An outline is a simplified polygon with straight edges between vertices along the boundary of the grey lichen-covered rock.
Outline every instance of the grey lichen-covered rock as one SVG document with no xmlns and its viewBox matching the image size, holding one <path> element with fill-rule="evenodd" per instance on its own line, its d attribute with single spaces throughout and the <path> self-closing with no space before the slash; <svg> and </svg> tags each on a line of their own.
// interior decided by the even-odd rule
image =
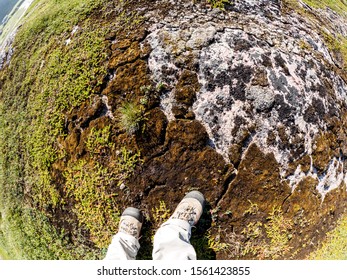
<svg viewBox="0 0 347 280">
<path fill-rule="evenodd" d="M 339 213 L 345 208 L 345 195 L 337 198 L 335 205 L 322 204 L 327 194 L 336 189 L 341 189 L 345 192 L 347 181 L 347 170 L 345 166 L 345 127 L 347 92 L 347 77 L 339 57 L 330 50 L 322 30 L 336 37 L 345 35 L 344 25 L 347 19 L 329 10 L 319 12 L 321 18 L 332 19 L 324 28 L 316 17 L 306 18 L 294 12 L 284 13 L 286 2 L 265 0 L 251 1 L 237 1 L 228 7 L 228 11 L 210 10 L 201 5 L 195 5 L 180 0 L 162 19 L 153 21 L 149 28 L 149 33 L 142 44 L 149 44 L 152 50 L 147 59 L 151 78 L 156 84 L 165 84 L 168 89 L 161 97 L 160 106 L 169 121 L 193 117 L 203 125 L 209 137 L 208 144 L 224 158 L 226 164 L 234 164 L 236 176 L 227 186 L 215 206 L 233 212 L 234 230 L 240 234 L 250 221 L 244 214 L 247 210 L 248 201 L 258 205 L 261 212 L 269 213 L 272 207 L 282 207 L 289 219 L 304 211 L 310 223 L 306 225 L 310 232 L 319 226 L 324 233 L 329 227 L 325 221 L 323 226 L 319 220 L 327 221 L 325 207 L 332 207 Z M 177 98 L 177 85 L 183 72 L 188 70 L 197 76 L 199 89 L 194 95 L 194 101 L 183 113 L 176 108 L 181 103 Z M 308 193 L 305 188 L 315 192 L 315 201 L 309 211 L 304 206 Z M 291 203 L 291 197 L 300 195 L 302 200 L 295 208 Z M 235 183 L 248 182 L 243 191 L 238 191 Z M 258 194 L 269 188 L 274 189 L 264 197 Z M 310 210 L 321 212 L 316 217 L 309 214 Z M 266 221 L 266 215 L 259 214 L 259 220 Z M 299 1 L 300 9 L 309 9 Z M 302 240 L 307 240 L 313 236 L 305 235 Z M 188 110 L 191 114 L 187 117 Z M 270 172 L 272 177 L 267 177 Z"/>
<path fill-rule="evenodd" d="M 281 177 L 294 187 L 297 183 L 291 165 L 307 155 L 312 156 L 315 150 L 315 140 L 318 135 L 327 131 L 331 120 L 341 117 L 345 109 L 347 88 L 345 78 L 334 71 L 336 67 L 324 40 L 315 26 L 303 21 L 293 15 L 282 15 L 279 1 L 238 1 L 232 9 L 238 12 L 223 13 L 223 20 L 202 11 L 198 16 L 191 19 L 187 16 L 191 12 L 188 8 L 185 15 L 172 14 L 165 20 L 169 23 L 152 26 L 152 31 L 146 39 L 153 49 L 149 57 L 149 66 L 153 80 L 173 86 L 177 83 L 178 77 L 185 67 L 190 67 L 190 64 L 181 65 L 180 60 L 189 59 L 192 68 L 197 73 L 201 87 L 192 108 L 197 120 L 203 123 L 211 139 L 211 144 L 228 162 L 230 146 L 240 143 L 240 132 L 254 127 L 249 144 L 255 143 L 266 153 L 273 153 L 281 169 Z M 338 152 L 336 156 L 332 156 L 321 174 L 318 174 L 313 161 L 306 176 L 312 176 L 320 182 L 326 181 L 332 172 L 336 172 L 336 162 L 343 163 Z M 162 99 L 161 103 L 164 111 L 170 120 L 174 119 L 171 109 L 172 104 L 176 102 L 173 95 L 170 91 Z M 330 185 L 330 189 L 336 188 L 347 179 L 344 171 L 340 171 L 336 182 Z M 284 140 L 288 143 L 297 143 L 292 149 L 284 144 Z M 281 137 L 279 130 L 285 127 Z M 309 49 L 301 47 L 305 43 Z M 326 192 L 319 188 L 323 196 Z M 243 147 L 244 152 L 248 147 Z"/>
</svg>

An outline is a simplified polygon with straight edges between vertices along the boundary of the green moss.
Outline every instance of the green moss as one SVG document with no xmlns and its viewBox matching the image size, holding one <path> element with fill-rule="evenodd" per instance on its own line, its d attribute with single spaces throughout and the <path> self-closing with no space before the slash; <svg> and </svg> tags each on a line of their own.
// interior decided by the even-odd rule
<svg viewBox="0 0 347 280">
<path fill-rule="evenodd" d="M 59 6 L 55 0 L 37 0 L 31 6 L 25 22 L 19 30 L 14 43 L 15 51 L 10 64 L 0 71 L 0 166 L 0 212 L 4 217 L 1 223 L 0 247 L 7 257 L 17 259 L 98 258 L 101 252 L 84 245 L 91 241 L 77 240 L 73 249 L 62 231 L 54 227 L 49 213 L 62 206 L 64 195 L 58 187 L 52 183 L 52 164 L 64 156 L 64 151 L 57 140 L 65 138 L 65 115 L 74 108 L 79 106 L 93 95 L 96 87 L 100 84 L 106 74 L 106 63 L 107 51 L 104 38 L 112 25 L 105 25 L 100 18 L 93 16 L 94 12 L 100 10 L 107 1 L 99 0 L 95 1 L 67 0 L 59 1 Z M 92 170 L 99 174 L 104 168 L 94 166 Z M 71 33 L 77 25 L 76 32 Z"/>
<path fill-rule="evenodd" d="M 74 259 L 82 257 L 77 252 L 76 248 L 73 248 L 68 242 L 68 238 L 65 237 L 64 232 L 59 232 L 54 229 L 45 215 L 34 209 L 26 207 L 21 209 L 13 209 L 5 214 L 10 218 L 6 220 L 1 224 L 0 241 L 1 251 L 6 253 L 4 258 L 11 259 Z M 85 247 L 83 251 L 85 258 L 98 258 L 92 251 Z"/>
<path fill-rule="evenodd" d="M 314 252 L 310 255 L 309 259 L 322 260 L 347 260 L 347 219 L 346 215 L 341 218 L 336 228 L 332 231 L 328 233 L 325 241 L 321 244 L 321 248 Z"/>
<path fill-rule="evenodd" d="M 314 8 L 319 8 L 323 9 L 327 7 L 328 7 L 337 12 L 341 14 L 346 14 L 347 12 L 347 1 L 345 0 L 303 0 L 303 2 L 310 6 Z"/>
<path fill-rule="evenodd" d="M 207 0 L 207 4 L 208 2 L 212 7 L 213 8 L 218 8 L 224 10 L 225 4 L 229 4 L 233 1 L 227 0 Z"/>
<path fill-rule="evenodd" d="M 271 259 L 275 259 L 279 258 L 283 256 L 289 252 L 290 248 L 288 244 L 290 240 L 291 236 L 289 232 L 293 225 L 292 220 L 285 218 L 280 208 L 274 207 L 267 217 L 268 222 L 264 226 L 267 236 L 270 240 L 270 247 L 265 246 L 264 253 L 265 257 L 270 257 Z"/>
<path fill-rule="evenodd" d="M 322 34 L 325 41 L 330 51 L 341 58 L 342 60 L 342 66 L 346 71 L 347 69 L 347 38 L 340 35 L 335 37 L 322 30 Z"/>
<path fill-rule="evenodd" d="M 90 234 L 90 238 L 98 248 L 107 248 L 113 234 L 117 232 L 120 215 L 120 211 L 117 206 L 117 198 L 118 194 L 114 190 L 114 186 L 118 187 L 122 185 L 133 172 L 135 168 L 141 161 L 139 152 L 135 153 L 123 147 L 119 150 L 115 151 L 115 145 L 110 140 L 111 134 L 110 127 L 108 125 L 101 130 L 92 129 L 86 142 L 87 149 L 91 151 L 92 161 L 79 160 L 78 162 L 71 162 L 64 176 L 66 180 L 64 188 L 64 192 L 66 195 L 66 200 L 71 202 L 69 198 L 73 200 L 74 206 L 74 212 L 76 215 L 80 226 L 87 229 Z M 117 159 L 106 166 L 103 161 L 99 162 L 98 157 L 102 155 L 107 149 L 107 154 L 117 154 Z"/>
<path fill-rule="evenodd" d="M 326 9 L 327 7 L 338 13 L 342 15 L 347 15 L 347 4 L 346 0 L 303 0 L 302 2 L 306 4 L 312 8 L 319 9 Z M 284 6 L 294 8 L 294 10 L 302 10 L 301 5 L 298 0 L 283 0 Z"/>
<path fill-rule="evenodd" d="M 215 235 L 212 234 L 210 229 L 206 234 L 205 236 L 207 240 L 208 247 L 215 252 L 226 251 L 228 251 L 231 245 L 220 240 L 220 230 L 219 228 L 219 233 Z"/>
<path fill-rule="evenodd" d="M 90 133 L 86 142 L 86 146 L 87 150 L 92 156 L 96 156 L 104 154 L 115 148 L 115 144 L 111 142 L 111 126 L 107 126 L 102 129 L 96 129 L 93 127 L 90 132 Z"/>
<path fill-rule="evenodd" d="M 30 119 L 25 141 L 30 158 L 29 170 L 36 175 L 36 184 L 31 187 L 35 196 L 42 196 L 35 199 L 40 202 L 40 207 L 45 207 L 52 202 L 54 207 L 58 199 L 56 191 L 52 190 L 49 174 L 51 164 L 60 156 L 58 148 L 55 143 L 58 137 L 64 137 L 64 129 L 65 114 L 74 108 L 79 106 L 92 95 L 101 78 L 107 72 L 104 63 L 106 56 L 106 48 L 104 44 L 104 28 L 88 22 L 80 26 L 81 30 L 72 40 L 70 44 L 65 44 L 65 36 L 59 36 L 59 41 L 55 38 L 50 40 L 46 46 L 35 51 L 34 57 L 38 56 L 34 61 L 30 60 L 32 75 L 26 77 L 28 85 L 26 89 L 28 97 L 28 103 L 26 107 L 27 115 Z"/>
<path fill-rule="evenodd" d="M 171 215 L 171 213 L 170 209 L 168 209 L 165 202 L 161 200 L 160 202 L 159 200 L 159 205 L 156 207 L 152 208 L 152 216 L 153 222 L 156 228 L 159 228 L 162 224 L 168 220 Z"/>
<path fill-rule="evenodd" d="M 79 225 L 85 227 L 90 233 L 91 239 L 98 248 L 106 248 L 110 242 L 111 236 L 117 231 L 120 213 L 113 199 L 118 194 L 112 192 L 109 188 L 117 178 L 116 179 L 117 174 L 97 163 L 88 163 L 82 160 L 70 167 L 65 174 L 66 179 L 65 190 L 68 197 L 72 197 L 75 202 L 74 210 L 77 216 L 79 223 Z"/>
<path fill-rule="evenodd" d="M 237 240 L 243 239 L 246 241 L 239 244 L 240 249 L 236 256 L 242 258 L 247 257 L 263 259 L 280 259 L 284 257 L 286 253 L 288 253 L 290 249 L 289 243 L 291 236 L 289 232 L 293 225 L 290 219 L 289 219 L 284 216 L 280 207 L 273 207 L 272 211 L 266 216 L 266 222 L 256 221 L 248 223 L 241 233 L 241 236 L 231 236 L 232 244 L 237 244 Z M 258 210 L 251 212 L 251 215 L 257 214 Z M 253 203 L 250 205 L 254 207 Z"/>
<path fill-rule="evenodd" d="M 347 38 L 342 35 L 337 33 L 334 30 L 332 33 L 328 33 L 326 26 L 320 22 L 317 26 L 316 20 L 316 16 L 315 12 L 310 11 L 302 7 L 297 0 L 284 0 L 283 3 L 284 10 L 293 10 L 299 14 L 303 17 L 306 18 L 316 24 L 316 28 L 322 35 L 327 46 L 332 53 L 340 60 L 342 60 L 342 66 L 346 71 L 347 67 Z M 336 12 L 342 16 L 347 17 L 347 0 L 340 0 L 336 1 L 328 0 L 321 1 L 315 0 L 304 0 L 303 2 L 311 7 L 315 9 L 324 9 L 328 7 Z M 303 49 L 307 49 L 307 44 L 300 42 L 300 47 Z"/>
</svg>

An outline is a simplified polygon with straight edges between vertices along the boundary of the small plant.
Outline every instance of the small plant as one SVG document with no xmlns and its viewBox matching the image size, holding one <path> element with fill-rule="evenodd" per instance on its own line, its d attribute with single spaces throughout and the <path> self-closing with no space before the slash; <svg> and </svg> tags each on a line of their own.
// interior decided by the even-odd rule
<svg viewBox="0 0 347 280">
<path fill-rule="evenodd" d="M 152 216 L 154 221 L 157 226 L 159 226 L 163 223 L 170 217 L 171 213 L 170 209 L 168 209 L 164 201 L 161 200 L 159 203 L 159 207 L 156 207 L 152 209 Z"/>
<path fill-rule="evenodd" d="M 148 97 L 145 96 L 145 97 L 140 98 L 140 104 L 144 106 L 146 106 L 148 103 Z"/>
<path fill-rule="evenodd" d="M 269 214 L 268 218 L 268 223 L 264 225 L 266 232 L 268 238 L 270 238 L 270 247 L 264 252 L 266 257 L 269 256 L 273 259 L 280 257 L 284 254 L 288 252 L 290 248 L 288 245 L 291 236 L 288 231 L 292 228 L 292 221 L 284 217 L 281 209 L 279 208 L 273 207 L 272 211 Z"/>
<path fill-rule="evenodd" d="M 150 85 L 146 85 L 148 86 L 142 86 L 140 87 L 140 91 L 146 94 L 147 94 L 152 90 L 152 86 Z"/>
<path fill-rule="evenodd" d="M 101 154 L 103 152 L 108 149 L 113 149 L 115 144 L 110 142 L 110 134 L 111 136 L 110 126 L 107 126 L 102 129 L 96 129 L 93 127 L 90 132 L 89 136 L 86 142 L 86 147 L 89 152 L 93 155 Z"/>
<path fill-rule="evenodd" d="M 213 8 L 218 8 L 222 10 L 224 10 L 224 8 L 225 4 L 229 4 L 232 2 L 229 0 L 207 0 L 207 1 L 212 7 Z"/>
<path fill-rule="evenodd" d="M 132 174 L 137 164 L 142 162 L 140 158 L 140 152 L 135 153 L 129 150 L 124 147 L 122 147 L 118 152 L 117 150 L 118 158 L 118 159 L 116 163 L 115 162 L 117 172 L 118 174 L 117 178 L 118 182 L 118 186 L 119 186 L 128 178 L 130 174 Z"/>
<path fill-rule="evenodd" d="M 259 222 L 251 222 L 243 229 L 242 234 L 244 234 L 245 238 L 247 239 L 251 239 L 258 238 L 262 233 L 261 227 L 264 225 L 262 223 L 258 221 Z"/>
<path fill-rule="evenodd" d="M 284 256 L 290 249 L 288 244 L 291 238 L 289 231 L 292 226 L 292 221 L 289 219 L 284 217 L 280 207 L 274 207 L 267 217 L 267 223 L 263 223 L 259 221 L 255 222 L 251 222 L 245 227 L 241 233 L 244 240 L 240 248 L 240 255 L 243 257 L 247 256 L 248 257 L 263 259 L 278 259 Z"/>
<path fill-rule="evenodd" d="M 220 206 L 216 206 L 216 207 L 210 210 L 211 217 L 213 224 L 216 224 L 218 219 L 218 213 L 221 209 Z"/>
<path fill-rule="evenodd" d="M 303 50 L 312 50 L 312 48 L 305 40 L 301 39 L 299 42 L 299 48 Z"/>
<path fill-rule="evenodd" d="M 211 230 L 211 229 L 207 231 L 206 236 L 206 237 L 208 241 L 208 247 L 214 251 L 214 252 L 218 252 L 228 250 L 230 246 L 230 244 L 223 242 L 221 242 L 220 235 L 220 227 L 217 235 L 212 235 Z"/>
<path fill-rule="evenodd" d="M 118 113 L 119 119 L 119 123 L 120 127 L 126 131 L 129 135 L 131 135 L 137 132 L 140 128 L 142 122 L 146 120 L 145 113 L 145 109 L 143 105 L 135 102 L 125 102 L 119 109 L 119 115 Z"/>
<path fill-rule="evenodd" d="M 84 161 L 79 161 L 77 164 L 69 168 L 65 174 L 66 181 L 65 186 L 65 191 L 68 197 L 73 198 L 74 202 L 74 211 L 77 216 L 80 226 L 83 226 L 89 230 L 91 236 L 91 240 L 100 248 L 104 248 L 108 245 L 110 238 L 117 230 L 120 214 L 118 209 L 114 202 L 114 198 L 116 194 L 111 192 L 108 188 L 116 178 L 115 174 L 108 169 L 103 167 L 97 163 L 88 163 Z"/>
<path fill-rule="evenodd" d="M 165 89 L 165 84 L 163 82 L 159 82 L 156 86 L 156 89 L 159 93 L 160 92 L 164 89 Z"/>
<path fill-rule="evenodd" d="M 249 215 L 255 215 L 259 210 L 258 205 L 256 203 L 252 203 L 252 201 L 248 200 L 249 204 L 250 202 L 250 207 L 244 212 L 244 216 L 248 214 Z"/>
</svg>

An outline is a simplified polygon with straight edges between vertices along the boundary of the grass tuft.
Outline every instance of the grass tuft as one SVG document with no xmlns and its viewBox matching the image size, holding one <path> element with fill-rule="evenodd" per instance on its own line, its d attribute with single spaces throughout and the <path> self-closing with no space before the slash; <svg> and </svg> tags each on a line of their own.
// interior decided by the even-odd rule
<svg viewBox="0 0 347 280">
<path fill-rule="evenodd" d="M 139 104 L 136 102 L 132 101 L 130 102 L 126 102 L 120 107 L 118 111 L 119 123 L 120 127 L 124 130 L 130 135 L 131 135 L 139 131 L 141 126 L 146 119 L 145 114 L 145 108 L 141 103 Z"/>
</svg>

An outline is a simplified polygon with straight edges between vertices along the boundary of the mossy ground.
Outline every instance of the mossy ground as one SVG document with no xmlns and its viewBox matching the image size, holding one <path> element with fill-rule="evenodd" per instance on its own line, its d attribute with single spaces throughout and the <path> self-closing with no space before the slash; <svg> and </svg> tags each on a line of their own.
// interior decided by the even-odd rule
<svg viewBox="0 0 347 280">
<path fill-rule="evenodd" d="M 223 191 L 224 185 L 230 183 L 233 167 L 225 165 L 220 155 L 206 145 L 208 135 L 199 122 L 187 118 L 168 123 L 163 113 L 158 106 L 158 96 L 166 89 L 156 89 L 147 76 L 146 59 L 149 50 L 139 48 L 139 43 L 146 36 L 142 16 L 127 4 L 140 5 L 148 2 L 99 0 L 95 1 L 67 0 L 60 1 L 58 6 L 54 0 L 37 0 L 32 4 L 25 23 L 19 31 L 14 44 L 15 52 L 10 63 L 0 73 L 0 253 L 3 258 L 16 259 L 98 259 L 103 257 L 111 236 L 116 230 L 121 210 L 130 202 L 141 207 L 146 216 L 142 241 L 144 245 L 139 253 L 139 258 L 148 259 L 151 253 L 151 240 L 156 228 L 168 217 L 183 194 L 192 189 L 199 189 L 204 192 L 210 202 L 193 234 L 192 242 L 200 259 L 215 259 L 217 255 L 239 258 L 253 257 L 280 258 L 289 250 L 291 237 L 288 233 L 292 226 L 279 208 L 262 209 L 262 222 L 251 219 L 259 209 L 246 201 L 243 213 L 240 207 L 240 219 L 253 222 L 244 225 L 244 231 L 236 239 L 232 228 L 221 227 L 220 223 L 228 224 L 233 213 L 228 206 L 222 209 L 214 204 Z M 109 105 L 127 120 L 122 123 L 106 114 Z M 346 48 L 333 42 L 335 47 L 344 53 Z M 124 112 L 124 104 L 139 104 L 140 108 L 128 106 Z M 227 1 L 207 1 L 211 3 L 224 3 Z M 109 45 L 117 38 L 119 44 Z M 108 103 L 106 107 L 104 96 L 108 96 Z"/>
<path fill-rule="evenodd" d="M 304 0 L 303 2 L 309 5 L 314 8 L 320 8 L 324 9 L 328 7 L 329 8 L 337 12 L 342 14 L 346 14 L 347 12 L 347 2 L 344 0 L 317 0 Z"/>
<path fill-rule="evenodd" d="M 339 222 L 336 228 L 332 231 L 327 234 L 327 238 L 318 250 L 312 253 L 309 257 L 309 259 L 320 260 L 347 260 L 347 218 L 345 214 Z"/>
<path fill-rule="evenodd" d="M 163 134 L 156 121 L 143 124 L 147 119 L 147 110 L 157 106 L 156 90 L 149 86 L 144 61 L 140 59 L 146 55 L 145 50 L 140 52 L 138 42 L 144 36 L 138 28 L 143 22 L 141 16 L 129 9 L 128 1 L 109 1 L 105 0 L 91 1 L 61 1 L 58 6 L 53 0 L 34 1 L 28 12 L 25 23 L 19 31 L 14 42 L 15 51 L 10 64 L 5 66 L 0 73 L 0 131 L 1 164 L 0 175 L 0 191 L 2 195 L 0 202 L 0 244 L 2 258 L 17 259 L 98 259 L 103 257 L 112 235 L 116 232 L 121 209 L 130 201 L 134 203 L 131 192 L 125 181 L 143 161 L 138 147 L 134 142 L 135 137 L 150 137 L 145 145 L 153 145 L 151 134 L 158 133 L 161 138 Z M 112 56 L 110 45 L 115 36 L 127 40 L 133 36 L 134 42 L 124 55 Z M 109 97 L 110 106 L 119 109 L 116 118 L 105 116 L 107 108 L 101 94 L 103 90 Z M 150 215 L 145 226 L 153 233 L 153 227 L 158 225 Z M 121 111 L 124 104 L 139 104 L 141 113 L 132 108 Z M 120 71 L 119 80 L 115 79 L 109 86 L 105 84 L 116 71 Z M 126 119 L 125 124 L 117 119 Z M 151 114 L 159 115 L 155 109 Z M 149 247 L 143 254 L 148 255 Z M 137 30 L 130 35 L 132 29 Z M 206 252 L 201 248 L 201 254 Z M 125 98 L 119 96 L 127 94 Z"/>
<path fill-rule="evenodd" d="M 7 258 L 22 259 L 61 259 L 100 258 L 105 241 L 115 230 L 119 214 L 118 209 L 113 207 L 112 195 L 99 188 L 100 184 L 104 187 L 118 175 L 120 163 L 110 171 L 110 167 L 104 163 L 90 164 L 81 160 L 74 164 L 70 162 L 70 167 L 65 171 L 66 189 L 60 189 L 54 184 L 53 163 L 59 160 L 67 160 L 66 152 L 57 141 L 66 137 L 65 117 L 72 109 L 80 106 L 94 95 L 106 75 L 106 65 L 107 49 L 105 43 L 105 36 L 115 25 L 105 24 L 106 18 L 95 16 L 112 1 L 60 1 L 58 6 L 55 1 L 34 1 L 31 7 L 25 23 L 18 33 L 14 45 L 16 50 L 10 64 L 1 71 L 1 100 L 0 104 L 1 112 L 0 124 L 1 136 L 0 142 L 1 152 L 1 203 L 0 242 L 3 253 Z M 69 223 L 76 223 L 74 237 L 68 236 L 63 226 L 54 226 L 54 213 L 63 207 L 71 208 L 71 203 L 75 206 L 73 212 L 76 217 Z M 96 141 L 100 139 L 97 134 L 93 142 L 89 136 L 88 149 L 93 148 L 93 156 L 101 149 L 111 149 L 105 143 Z M 116 223 L 109 228 L 112 232 L 103 230 L 107 223 Z M 89 235 L 96 245 L 90 246 L 86 236 Z M 82 204 L 80 208 L 76 208 L 80 199 L 91 205 Z M 95 219 L 99 223 L 94 223 L 91 219 Z M 126 172 L 132 172 L 129 167 Z"/>
<path fill-rule="evenodd" d="M 334 260 L 343 259 L 347 259 L 346 250 L 347 245 L 346 242 L 346 225 L 347 219 L 345 214 L 340 219 L 340 220 L 336 228 L 329 233 L 328 234 L 326 240 L 321 245 L 320 249 L 311 253 L 309 259 L 330 259 Z M 321 27 L 317 26 L 317 31 L 319 29 L 329 49 L 334 56 L 338 58 L 341 67 L 343 71 L 347 71 L 347 38 L 341 35 L 334 36 L 326 32 L 324 21 Z M 314 9 L 324 9 L 328 8 L 345 17 L 347 16 L 347 1 L 343 0 L 334 1 L 330 0 L 319 1 L 315 0 L 304 0 L 303 2 Z M 311 11 L 306 11 L 301 8 L 296 0 L 287 0 L 283 2 L 289 6 L 300 14 L 307 18 L 315 17 Z"/>
<path fill-rule="evenodd" d="M 321 9 L 323 10 L 328 8 L 340 15 L 346 18 L 347 16 L 347 2 L 343 0 L 334 1 L 330 0 L 319 1 L 315 0 L 304 0 L 303 2 L 314 10 L 307 10 L 301 7 L 297 0 L 283 0 L 283 7 L 288 8 L 297 12 L 302 16 L 306 18 L 311 19 L 315 22 L 319 22 L 316 26 L 317 30 L 322 36 L 325 39 L 327 47 L 328 47 L 335 59 L 341 68 L 345 71 L 347 70 L 347 38 L 341 34 L 337 34 L 334 32 L 329 32 L 328 23 L 321 20 L 314 11 L 316 9 Z"/>
</svg>

